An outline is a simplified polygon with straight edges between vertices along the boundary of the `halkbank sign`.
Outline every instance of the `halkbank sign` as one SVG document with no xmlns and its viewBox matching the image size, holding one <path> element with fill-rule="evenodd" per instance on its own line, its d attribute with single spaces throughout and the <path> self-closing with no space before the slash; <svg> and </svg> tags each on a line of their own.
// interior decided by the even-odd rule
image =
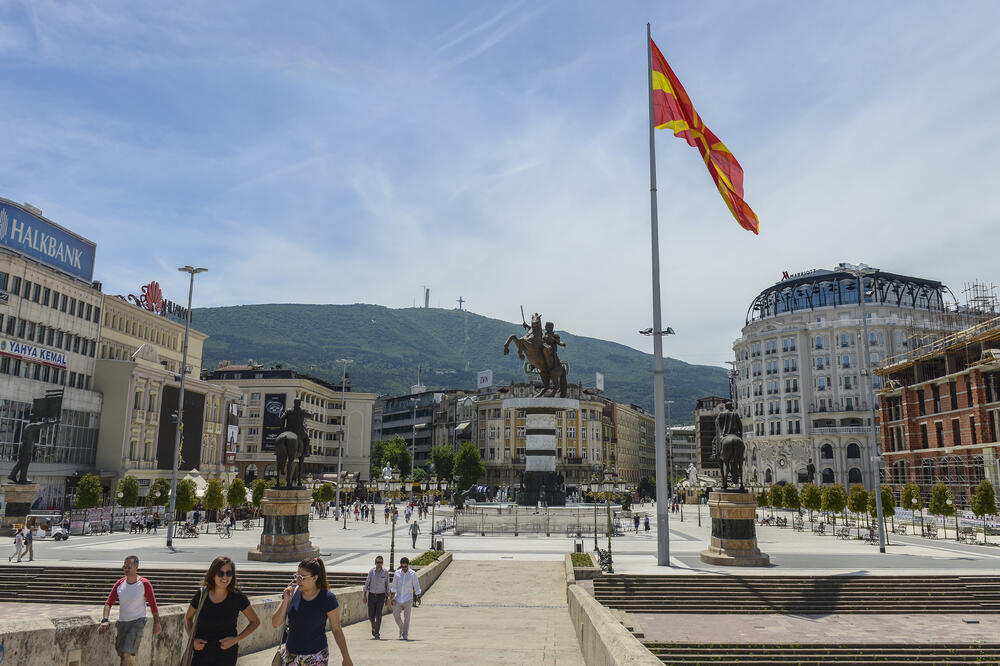
<svg viewBox="0 0 1000 666">
<path fill-rule="evenodd" d="M 58 270 L 88 282 L 92 281 L 96 247 L 94 243 L 26 210 L 17 204 L 0 198 L 0 245 L 36 260 Z"/>
</svg>

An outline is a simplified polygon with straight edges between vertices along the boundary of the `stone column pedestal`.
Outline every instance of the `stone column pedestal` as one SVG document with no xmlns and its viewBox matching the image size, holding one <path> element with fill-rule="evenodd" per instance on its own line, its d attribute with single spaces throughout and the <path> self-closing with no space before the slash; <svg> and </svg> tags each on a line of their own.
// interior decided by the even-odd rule
<svg viewBox="0 0 1000 666">
<path fill-rule="evenodd" d="M 535 506 L 539 501 L 551 506 L 565 506 L 565 492 L 557 482 L 556 454 L 557 450 L 557 414 L 566 411 L 579 409 L 579 400 L 575 399 L 548 397 L 516 398 L 502 400 L 503 410 L 523 410 L 525 414 L 525 470 L 523 480 L 524 486 L 518 494 L 518 503 L 523 506 Z"/>
<path fill-rule="evenodd" d="M 296 562 L 319 555 L 319 549 L 311 544 L 308 528 L 308 517 L 312 500 L 311 491 L 304 489 L 269 488 L 265 490 L 261 505 L 264 521 L 263 531 L 260 544 L 257 549 L 248 552 L 248 559 L 252 561 L 287 562 Z"/>
<path fill-rule="evenodd" d="M 26 518 L 31 513 L 31 506 L 34 501 L 39 485 L 34 483 L 24 484 L 4 483 L 2 486 L 4 493 L 6 504 L 5 514 L 0 525 L 0 535 L 9 536 L 14 533 L 14 525 L 19 524 L 23 525 Z"/>
<path fill-rule="evenodd" d="M 769 556 L 758 549 L 755 533 L 755 499 L 751 493 L 734 491 L 715 491 L 710 493 L 708 503 L 712 528 L 710 546 L 700 553 L 700 560 L 708 564 L 728 566 L 769 566 Z"/>
</svg>

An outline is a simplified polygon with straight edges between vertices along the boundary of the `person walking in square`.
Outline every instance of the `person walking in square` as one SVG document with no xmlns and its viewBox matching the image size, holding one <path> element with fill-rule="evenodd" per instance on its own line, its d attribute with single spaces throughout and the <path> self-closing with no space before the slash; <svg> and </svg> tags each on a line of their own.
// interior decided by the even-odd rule
<svg viewBox="0 0 1000 666">
<path fill-rule="evenodd" d="M 120 605 L 119 617 L 116 628 L 115 648 L 120 658 L 120 666 L 134 666 L 134 659 L 140 644 L 146 622 L 146 605 L 148 604 L 154 620 L 153 635 L 159 635 L 162 629 L 153 587 L 147 579 L 138 575 L 138 556 L 132 555 L 126 557 L 123 566 L 125 576 L 117 581 L 113 586 L 103 608 L 103 618 L 97 630 L 101 635 L 110 628 L 109 613 L 116 600 Z"/>
<path fill-rule="evenodd" d="M 29 557 L 29 561 L 33 561 L 33 531 L 29 528 L 24 529 L 24 538 L 25 552 Z"/>
<path fill-rule="evenodd" d="M 391 587 L 391 603 L 394 619 L 400 631 L 400 639 L 407 640 L 410 621 L 410 614 L 414 601 L 419 606 L 421 593 L 419 582 L 416 572 L 410 569 L 408 557 L 401 557 L 400 562 L 400 567 L 393 577 Z"/>
<path fill-rule="evenodd" d="M 650 523 L 649 516 L 647 515 L 644 520 L 644 531 L 648 533 L 650 530 Z"/>
<path fill-rule="evenodd" d="M 638 534 L 640 522 L 640 516 L 636 513 L 633 518 L 634 518 L 634 530 L 636 534 Z"/>
<path fill-rule="evenodd" d="M 389 578 L 388 571 L 383 568 L 384 558 L 380 555 L 375 558 L 375 567 L 369 571 L 363 589 L 363 603 L 367 604 L 369 620 L 371 624 L 373 638 L 379 639 L 383 612 L 383 608 L 386 604 L 389 590 Z"/>
<path fill-rule="evenodd" d="M 240 589 L 237 578 L 235 565 L 229 557 L 219 556 L 212 563 L 202 581 L 202 586 L 193 596 L 184 618 L 184 630 L 191 637 L 188 649 L 191 655 L 190 666 L 236 666 L 238 657 L 238 643 L 246 638 L 260 626 L 260 621 L 248 598 Z M 241 611 L 249 622 L 242 632 L 237 633 L 237 622 Z"/>
<path fill-rule="evenodd" d="M 282 593 L 282 600 L 271 617 L 272 627 L 280 627 L 287 619 L 288 629 L 286 642 L 280 654 L 282 666 L 329 666 L 329 653 L 326 631 L 327 622 L 341 653 L 343 666 L 353 666 L 346 644 L 346 639 L 341 625 L 339 606 L 336 596 L 330 591 L 324 563 L 320 558 L 308 558 L 299 563 L 297 573 Z"/>
<path fill-rule="evenodd" d="M 21 562 L 24 550 L 24 546 L 25 538 L 23 533 L 23 529 L 19 527 L 15 532 L 14 537 L 14 552 L 8 557 L 9 563 L 16 557 L 16 562 Z"/>
<path fill-rule="evenodd" d="M 385 524 L 389 524 L 389 514 L 390 510 L 389 505 L 390 504 L 386 503 L 384 509 L 384 514 Z"/>
<path fill-rule="evenodd" d="M 420 528 L 417 521 L 415 519 L 410 525 L 409 530 L 412 540 L 412 548 L 415 549 L 416 545 L 417 538 L 420 532 Z"/>
</svg>

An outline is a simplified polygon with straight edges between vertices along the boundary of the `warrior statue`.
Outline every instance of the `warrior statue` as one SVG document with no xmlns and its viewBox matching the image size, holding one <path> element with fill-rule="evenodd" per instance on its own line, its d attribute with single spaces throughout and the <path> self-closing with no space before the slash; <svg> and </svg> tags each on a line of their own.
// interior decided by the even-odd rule
<svg viewBox="0 0 1000 666">
<path fill-rule="evenodd" d="M 17 460 L 8 477 L 13 482 L 17 484 L 27 484 L 31 483 L 27 478 L 28 468 L 33 459 L 34 450 L 43 431 L 49 427 L 59 422 L 63 395 L 63 390 L 46 391 L 46 397 L 34 399 L 28 423 L 22 429 L 21 442 L 19 446 Z"/>
<path fill-rule="evenodd" d="M 504 355 L 508 355 L 511 342 L 516 345 L 519 358 L 523 360 L 527 359 L 532 366 L 538 370 L 543 384 L 542 389 L 534 397 L 540 397 L 550 392 L 550 396 L 555 396 L 557 389 L 560 397 L 567 397 L 567 381 L 565 369 L 558 357 L 558 346 L 565 347 L 551 322 L 547 323 L 543 332 L 540 314 L 534 313 L 530 326 L 522 320 L 523 326 L 529 331 L 521 339 L 511 334 L 504 346 Z"/>
<path fill-rule="evenodd" d="M 282 413 L 280 420 L 282 431 L 275 441 L 277 464 L 280 485 L 280 477 L 284 471 L 285 487 L 291 488 L 300 485 L 303 460 L 309 453 L 309 439 L 304 422 L 310 415 L 301 408 L 301 399 L 295 398 L 293 408 Z"/>
<path fill-rule="evenodd" d="M 742 438 L 743 430 L 741 418 L 734 408 L 732 401 L 727 401 L 722 409 L 716 416 L 715 422 L 716 430 L 713 440 L 713 454 L 719 460 L 721 467 L 722 490 L 727 490 L 730 480 L 734 487 L 745 490 L 743 479 L 743 462 L 745 450 L 745 444 Z"/>
</svg>

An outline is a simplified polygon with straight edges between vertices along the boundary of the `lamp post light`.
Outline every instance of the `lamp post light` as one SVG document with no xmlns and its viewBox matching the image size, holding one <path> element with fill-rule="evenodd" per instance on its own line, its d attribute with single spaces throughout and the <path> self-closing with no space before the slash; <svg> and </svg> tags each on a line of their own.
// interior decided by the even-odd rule
<svg viewBox="0 0 1000 666">
<path fill-rule="evenodd" d="M 430 491 L 432 515 L 430 534 L 431 545 L 430 550 L 434 550 L 435 518 L 435 495 L 439 484 L 435 473 L 428 482 L 428 487 Z"/>
<path fill-rule="evenodd" d="M 876 513 L 880 553 L 885 554 L 886 539 L 881 491 L 881 479 L 882 457 L 879 433 L 876 424 L 876 400 L 869 347 L 870 342 L 867 318 L 865 310 L 865 300 L 864 277 L 876 273 L 874 269 L 864 264 L 843 264 L 844 270 L 856 278 L 861 318 L 863 325 L 863 341 L 865 368 L 869 382 L 868 386 L 871 416 L 872 458 L 875 463 L 874 488 L 876 499 Z"/>
<path fill-rule="evenodd" d="M 396 512 L 395 499 L 397 494 L 396 487 L 399 482 L 398 470 L 394 470 L 392 480 L 387 482 L 387 487 L 391 487 L 389 493 L 392 498 L 390 505 L 391 537 L 390 562 L 389 571 L 394 572 L 395 535 L 396 517 Z"/>
<path fill-rule="evenodd" d="M 608 529 L 608 566 L 607 573 L 612 574 L 614 573 L 612 555 L 612 533 L 613 529 L 611 517 L 611 500 L 614 494 L 613 492 L 616 487 L 613 481 L 612 483 L 606 485 L 606 487 L 610 485 L 611 491 L 605 493 L 607 511 Z"/>
<path fill-rule="evenodd" d="M 674 470 L 675 468 L 672 447 L 671 416 L 671 406 L 676 401 L 670 400 L 665 400 L 664 403 L 667 408 L 667 427 L 666 431 L 668 454 L 668 486 L 671 498 L 674 492 L 673 483 Z"/>
<path fill-rule="evenodd" d="M 664 392 L 662 346 L 662 337 L 676 333 L 670 326 L 662 328 L 661 316 L 658 231 L 655 214 L 655 179 L 651 178 L 653 209 L 652 227 L 653 327 L 640 331 L 640 334 L 653 337 L 654 347 L 654 414 L 655 439 L 655 480 L 657 520 L 657 565 L 670 567 L 669 546 L 669 508 L 666 457 L 664 438 L 664 417 L 663 412 Z M 651 172 L 656 166 L 651 152 Z M 650 116 L 652 119 L 653 107 L 650 99 Z M 652 143 L 652 129 L 650 139 Z"/>
<path fill-rule="evenodd" d="M 194 276 L 209 269 L 203 268 L 196 268 L 188 265 L 178 268 L 178 271 L 188 273 L 190 277 L 188 305 L 185 318 L 185 329 L 180 372 L 178 403 L 176 414 L 176 421 L 175 442 L 172 463 L 172 474 L 169 511 L 167 518 L 167 533 L 166 544 L 168 549 L 173 550 L 172 541 L 174 530 L 176 503 L 176 496 L 181 439 L 183 428 L 184 412 L 185 379 L 187 372 L 187 360 L 189 345 L 189 337 L 191 322 L 191 314 Z"/>
<path fill-rule="evenodd" d="M 337 479 L 338 481 L 335 500 L 339 511 L 340 503 L 340 490 L 342 474 L 342 456 L 345 443 L 349 437 L 349 420 L 347 412 L 346 397 L 346 384 L 347 366 L 353 363 L 353 360 L 341 358 L 336 360 L 337 363 L 343 364 L 341 400 L 341 410 L 342 414 L 341 431 L 342 436 L 338 448 L 338 458 Z M 345 519 L 343 528 L 347 530 L 347 524 Z"/>
<path fill-rule="evenodd" d="M 109 527 L 109 534 L 113 533 L 115 513 L 116 504 L 120 503 L 123 497 L 123 493 L 120 489 L 117 493 L 112 493 L 112 506 L 111 519 Z M 117 498 L 117 503 L 115 499 L 115 498 Z"/>
<path fill-rule="evenodd" d="M 416 410 L 418 399 L 417 397 L 411 397 L 412 407 L 411 440 L 410 452 L 411 456 L 410 471 L 411 477 L 414 473 L 415 469 L 415 456 Z M 410 489 L 409 500 L 413 501 L 413 487 L 411 483 Z"/>
<path fill-rule="evenodd" d="M 955 524 L 956 542 L 960 542 L 960 535 L 958 513 L 958 508 L 957 505 L 954 509 L 955 520 Z M 953 500 L 949 497 L 946 501 L 948 506 L 953 506 L 954 504 Z"/>
</svg>

